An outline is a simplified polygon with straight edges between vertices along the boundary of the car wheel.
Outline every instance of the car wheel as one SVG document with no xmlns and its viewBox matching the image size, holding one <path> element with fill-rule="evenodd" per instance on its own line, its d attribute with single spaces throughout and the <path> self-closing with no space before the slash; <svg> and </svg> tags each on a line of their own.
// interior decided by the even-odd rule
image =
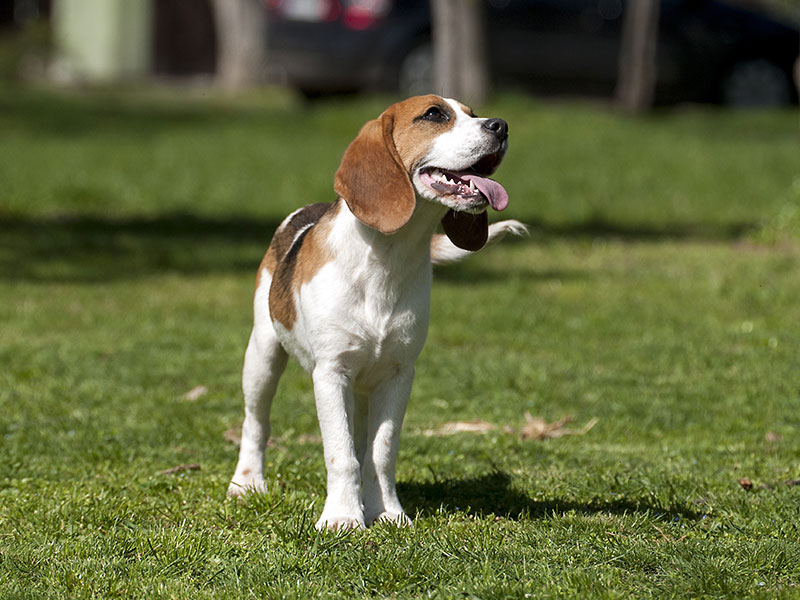
<svg viewBox="0 0 800 600">
<path fill-rule="evenodd" d="M 770 107 L 790 105 L 792 96 L 791 83 L 784 71 L 768 60 L 750 60 L 738 63 L 732 68 L 723 83 L 723 100 L 726 105 L 741 107 Z"/>
<path fill-rule="evenodd" d="M 432 45 L 425 43 L 413 48 L 401 61 L 398 73 L 397 86 L 399 91 L 406 96 L 412 96 L 430 93 L 433 88 L 433 58 Z"/>
</svg>

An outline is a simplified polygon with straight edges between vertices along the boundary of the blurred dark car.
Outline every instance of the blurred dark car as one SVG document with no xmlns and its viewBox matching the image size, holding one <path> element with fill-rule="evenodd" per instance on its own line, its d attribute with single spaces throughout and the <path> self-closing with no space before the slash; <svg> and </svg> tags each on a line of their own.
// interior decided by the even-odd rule
<svg viewBox="0 0 800 600">
<path fill-rule="evenodd" d="M 399 91 L 408 95 L 432 90 L 431 18 L 428 0 L 267 0 L 270 15 L 269 40 L 272 74 L 309 95 L 367 89 Z M 656 97 L 659 102 L 697 101 L 739 105 L 782 105 L 798 102 L 791 74 L 800 46 L 800 31 L 797 26 L 762 13 L 718 0 L 662 0 L 657 61 L 658 65 Z M 490 72 L 496 84 L 523 88 L 540 93 L 563 93 L 612 94 L 616 82 L 624 0 L 490 0 L 485 3 Z"/>
</svg>

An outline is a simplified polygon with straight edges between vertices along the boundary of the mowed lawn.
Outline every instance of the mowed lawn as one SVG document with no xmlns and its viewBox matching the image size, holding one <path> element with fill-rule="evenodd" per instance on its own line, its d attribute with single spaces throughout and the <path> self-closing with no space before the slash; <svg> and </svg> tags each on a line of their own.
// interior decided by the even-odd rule
<svg viewBox="0 0 800 600">
<path fill-rule="evenodd" d="M 389 99 L 343 99 L 304 106 L 283 93 L 268 93 L 237 100 L 163 93 L 71 95 L 1 92 L 0 97 L 0 598 L 299 598 L 336 597 L 459 598 L 800 597 L 800 137 L 796 112 L 730 112 L 689 107 L 638 118 L 623 117 L 602 106 L 544 103 L 520 96 L 504 95 L 479 112 L 509 121 L 512 148 L 497 175 L 512 197 L 505 215 L 531 224 L 530 238 L 509 241 L 435 273 L 429 338 L 419 362 L 398 463 L 399 494 L 415 524 L 406 530 L 387 525 L 345 534 L 318 533 L 312 527 L 323 506 L 325 477 L 310 380 L 294 363 L 286 372 L 273 407 L 273 441 L 267 455 L 269 493 L 238 502 L 224 499 L 236 458 L 235 434 L 243 413 L 239 376 L 249 330 L 255 269 L 279 220 L 300 205 L 333 199 L 332 178 L 344 148 L 364 121 L 379 114 Z M 548 439 L 525 436 L 539 418 L 553 427 Z"/>
</svg>

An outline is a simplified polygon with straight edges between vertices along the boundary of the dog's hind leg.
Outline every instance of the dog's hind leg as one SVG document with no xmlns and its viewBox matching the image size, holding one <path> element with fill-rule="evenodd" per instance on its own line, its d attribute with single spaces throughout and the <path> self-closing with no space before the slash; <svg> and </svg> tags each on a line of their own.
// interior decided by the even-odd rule
<svg viewBox="0 0 800 600">
<path fill-rule="evenodd" d="M 245 417 L 242 428 L 241 444 L 237 466 L 228 489 L 228 496 L 238 496 L 251 491 L 266 491 L 264 476 L 264 453 L 270 433 L 269 412 L 278 383 L 287 363 L 288 355 L 279 342 L 269 318 L 268 310 L 259 310 L 259 299 L 257 293 L 256 304 L 256 322 L 246 351 L 242 379 L 244 398 Z"/>
</svg>

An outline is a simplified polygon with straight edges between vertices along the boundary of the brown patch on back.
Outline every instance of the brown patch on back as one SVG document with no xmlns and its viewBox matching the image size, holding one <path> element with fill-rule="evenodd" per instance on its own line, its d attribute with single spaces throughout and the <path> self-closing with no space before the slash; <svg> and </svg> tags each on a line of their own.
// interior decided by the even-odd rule
<svg viewBox="0 0 800 600">
<path fill-rule="evenodd" d="M 275 253 L 271 251 L 271 246 L 270 246 L 261 261 L 257 271 L 255 287 L 257 291 L 261 284 L 261 280 L 265 269 L 271 276 L 274 272 L 277 265 L 277 261 L 275 257 Z"/>
<path fill-rule="evenodd" d="M 292 330 L 296 317 L 296 311 L 294 294 L 301 284 L 310 280 L 319 269 L 332 258 L 325 248 L 325 241 L 328 235 L 330 218 L 337 213 L 338 201 L 334 203 L 323 203 L 306 206 L 295 214 L 278 229 L 262 262 L 273 275 L 269 293 L 269 303 L 271 319 L 279 321 L 287 330 Z M 274 269 L 268 268 L 274 263 Z"/>
<path fill-rule="evenodd" d="M 297 265 L 295 271 L 294 285 L 296 290 L 301 285 L 310 281 L 322 267 L 334 258 L 326 243 L 332 227 L 332 219 L 338 213 L 338 201 L 326 206 L 335 208 L 326 211 L 314 226 L 307 230 L 307 234 L 303 240 L 301 250 L 298 254 Z"/>
<path fill-rule="evenodd" d="M 264 256 L 259 266 L 256 281 L 256 289 L 258 289 L 265 268 L 270 275 L 274 275 L 279 261 L 287 252 L 299 230 L 306 226 L 317 222 L 321 217 L 332 205 L 328 203 L 318 203 L 312 205 L 308 205 L 293 214 L 282 222 L 276 231 Z"/>
</svg>

